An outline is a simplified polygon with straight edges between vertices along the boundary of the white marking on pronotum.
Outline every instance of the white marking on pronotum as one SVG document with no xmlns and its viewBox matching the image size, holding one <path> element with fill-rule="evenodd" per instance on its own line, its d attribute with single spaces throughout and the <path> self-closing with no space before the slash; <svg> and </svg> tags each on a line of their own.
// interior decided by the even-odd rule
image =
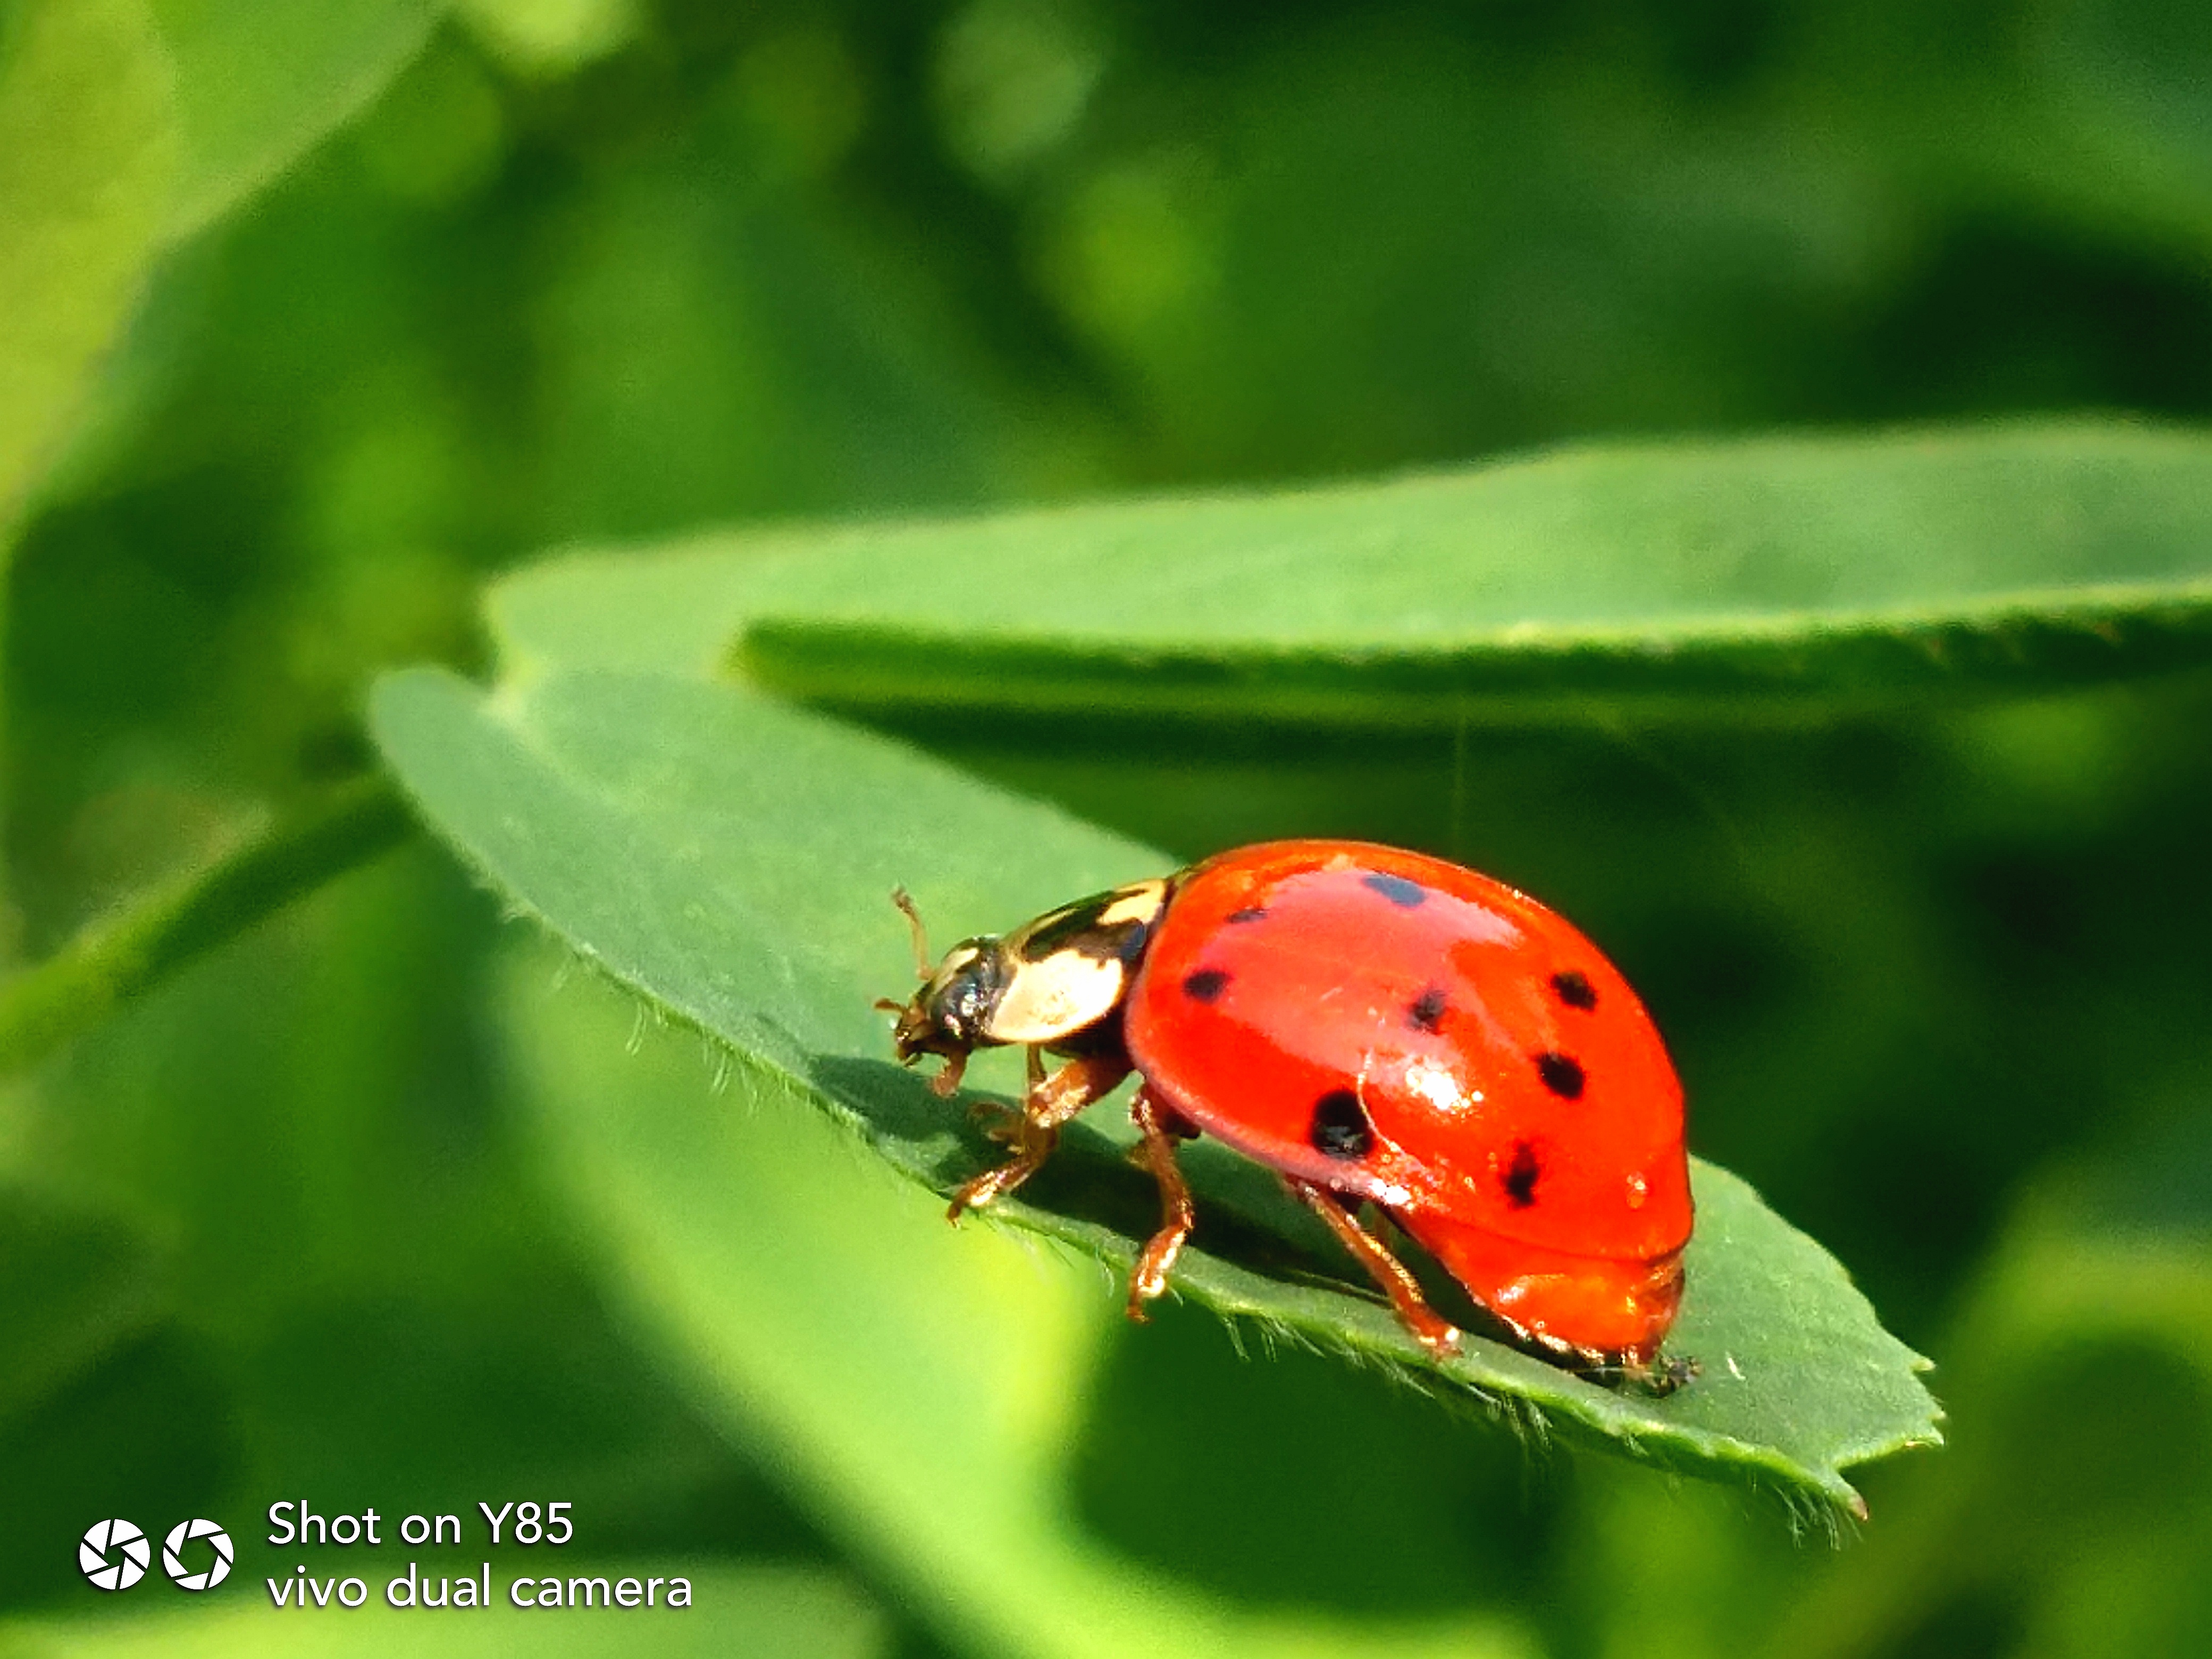
<svg viewBox="0 0 2212 1659">
<path fill-rule="evenodd" d="M 1118 960 L 1090 958 L 1067 950 L 1019 968 L 989 1017 L 988 1035 L 999 1043 L 1048 1043 L 1073 1033 L 1110 1012 L 1122 994 L 1127 969 Z"/>
<path fill-rule="evenodd" d="M 1098 914 L 1097 923 L 1101 926 L 1111 926 L 1131 921 L 1152 921 L 1164 908 L 1168 883 L 1157 879 L 1132 884 L 1120 890 Z"/>
</svg>

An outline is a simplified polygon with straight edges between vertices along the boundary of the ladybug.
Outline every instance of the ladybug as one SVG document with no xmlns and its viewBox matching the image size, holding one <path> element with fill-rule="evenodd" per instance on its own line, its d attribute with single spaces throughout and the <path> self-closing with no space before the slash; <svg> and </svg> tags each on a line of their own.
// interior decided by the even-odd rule
<svg viewBox="0 0 2212 1659">
<path fill-rule="evenodd" d="M 1358 842 L 1308 839 L 1254 845 L 1054 910 L 1005 936 L 964 939 L 932 967 L 920 918 L 902 890 L 893 896 L 911 923 L 921 988 L 895 1012 L 897 1059 L 943 1056 L 934 1089 L 949 1097 L 975 1048 L 1019 1044 L 1028 1050 L 1030 1085 L 1018 1120 L 1005 1132 L 1012 1157 L 958 1189 L 951 1218 L 1011 1193 L 1048 1158 L 1063 1125 L 1135 1073 L 1136 1158 L 1158 1182 L 1164 1218 L 1133 1269 L 1128 1308 L 1133 1318 L 1159 1293 L 1196 1218 L 1175 1147 L 1203 1132 L 1275 1170 L 1380 1285 L 1412 1334 L 1438 1354 L 1455 1351 L 1461 1333 L 1429 1306 L 1414 1276 L 1359 1216 L 1370 1203 L 1428 1253 L 1524 1346 L 1567 1365 L 1668 1389 L 1694 1371 L 1688 1362 L 1654 1364 L 1680 1301 L 1692 1217 L 1680 1085 L 1656 1027 L 1620 972 L 1569 922 L 1510 886 L 1433 856 Z"/>
</svg>

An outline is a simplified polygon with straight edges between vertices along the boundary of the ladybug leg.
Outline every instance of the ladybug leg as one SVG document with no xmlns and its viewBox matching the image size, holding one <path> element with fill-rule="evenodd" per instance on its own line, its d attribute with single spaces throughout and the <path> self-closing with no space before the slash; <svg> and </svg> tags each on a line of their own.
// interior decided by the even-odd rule
<svg viewBox="0 0 2212 1659">
<path fill-rule="evenodd" d="M 1024 1113 L 1020 1108 L 1012 1109 L 991 1098 L 979 1098 L 970 1104 L 968 1114 L 969 1121 L 981 1126 L 988 1138 L 1002 1145 L 1014 1145 L 1018 1140 Z M 1045 1080 L 1045 1065 L 1042 1048 L 1032 1044 L 1025 1048 L 1028 1093 L 1033 1096 Z"/>
<path fill-rule="evenodd" d="M 1174 1114 L 1161 1108 L 1141 1087 L 1132 1103 L 1132 1118 L 1144 1137 L 1133 1160 L 1152 1172 L 1158 1183 L 1162 1206 L 1162 1224 L 1148 1241 L 1131 1275 L 1127 1307 L 1128 1316 L 1142 1323 L 1146 1319 L 1145 1304 L 1164 1293 L 1168 1274 L 1195 1223 L 1195 1206 L 1176 1162 L 1176 1131 L 1188 1129 Z"/>
<path fill-rule="evenodd" d="M 968 1109 L 969 1120 L 981 1127 L 987 1138 L 1003 1145 L 1011 1145 L 1018 1139 L 1023 1115 L 1019 1108 L 1011 1108 L 998 1101 L 985 1098 L 975 1100 Z"/>
<path fill-rule="evenodd" d="M 950 1203 L 947 1218 L 957 1221 L 966 1210 L 986 1206 L 1019 1186 L 1042 1166 L 1056 1146 L 1060 1128 L 1085 1109 L 1119 1085 L 1133 1069 L 1126 1058 L 1097 1056 L 1073 1060 L 1030 1089 L 1014 1135 L 1015 1155 L 1007 1162 L 962 1186 Z"/>
<path fill-rule="evenodd" d="M 1455 1352 L 1461 1334 L 1455 1328 L 1428 1306 L 1413 1274 L 1350 1212 L 1340 1194 L 1317 1184 L 1287 1176 L 1285 1182 L 1292 1194 L 1311 1207 L 1389 1297 L 1401 1321 L 1421 1343 L 1440 1355 Z"/>
<path fill-rule="evenodd" d="M 1702 1376 L 1702 1364 L 1692 1357 L 1672 1356 L 1644 1362 L 1601 1356 L 1586 1356 L 1586 1364 L 1576 1373 L 1600 1386 L 1611 1387 L 1624 1385 L 1635 1387 L 1653 1398 L 1664 1398 Z"/>
</svg>

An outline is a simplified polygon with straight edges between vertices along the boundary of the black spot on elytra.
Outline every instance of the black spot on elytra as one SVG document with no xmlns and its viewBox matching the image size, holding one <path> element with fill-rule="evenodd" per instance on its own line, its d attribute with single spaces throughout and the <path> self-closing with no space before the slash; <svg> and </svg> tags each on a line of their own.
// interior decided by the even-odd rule
<svg viewBox="0 0 2212 1659">
<path fill-rule="evenodd" d="M 1229 924 L 1245 924 L 1257 921 L 1265 918 L 1268 913 L 1264 906 L 1255 905 L 1239 908 L 1229 914 L 1225 919 Z"/>
<path fill-rule="evenodd" d="M 1580 1098 L 1584 1090 L 1587 1076 L 1581 1065 L 1568 1055 L 1554 1051 L 1547 1051 L 1535 1056 L 1535 1064 L 1544 1084 L 1554 1094 L 1569 1100 Z"/>
<path fill-rule="evenodd" d="M 1339 1159 L 1355 1159 L 1364 1156 L 1373 1146 L 1374 1131 L 1356 1095 L 1350 1090 L 1335 1090 L 1322 1096 L 1316 1105 L 1309 1132 L 1311 1144 L 1325 1155 Z"/>
<path fill-rule="evenodd" d="M 1225 971 L 1215 969 L 1202 969 L 1188 975 L 1182 981 L 1182 989 L 1186 994 L 1200 1002 L 1212 1003 L 1220 996 L 1230 982 L 1231 975 Z"/>
<path fill-rule="evenodd" d="M 1510 1205 L 1516 1208 L 1527 1208 L 1534 1203 L 1535 1188 L 1542 1173 L 1542 1166 L 1531 1142 L 1517 1141 L 1504 1176 L 1504 1187 Z"/>
<path fill-rule="evenodd" d="M 1362 884 L 1389 900 L 1393 904 L 1407 908 L 1416 908 L 1424 902 L 1428 891 L 1418 883 L 1402 876 L 1370 872 L 1361 877 Z"/>
<path fill-rule="evenodd" d="M 1446 994 L 1442 987 L 1430 986 L 1407 1008 L 1407 1021 L 1413 1028 L 1430 1033 L 1439 1032 L 1447 1007 Z"/>
<path fill-rule="evenodd" d="M 1568 1006 L 1584 1011 L 1594 1009 L 1596 1003 L 1595 991 L 1588 978 L 1579 970 L 1570 969 L 1553 974 L 1550 981 L 1551 986 L 1560 1000 Z"/>
</svg>

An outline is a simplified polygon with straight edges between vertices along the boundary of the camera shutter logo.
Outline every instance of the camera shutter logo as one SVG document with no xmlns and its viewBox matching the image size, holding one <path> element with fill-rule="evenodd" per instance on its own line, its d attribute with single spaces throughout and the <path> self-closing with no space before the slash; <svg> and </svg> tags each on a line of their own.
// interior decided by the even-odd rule
<svg viewBox="0 0 2212 1659">
<path fill-rule="evenodd" d="M 179 1588 L 188 1591 L 202 1591 L 216 1586 L 226 1577 L 235 1559 L 232 1540 L 219 1525 L 204 1518 L 179 1523 L 166 1536 L 163 1549 L 163 1568 Z M 212 1544 L 216 1558 L 213 1565 L 202 1572 L 186 1572 L 179 1553 L 188 1542 L 205 1538 Z"/>
<path fill-rule="evenodd" d="M 130 1589 L 143 1577 L 149 1560 L 149 1547 L 145 1535 L 137 1525 L 122 1518 L 98 1521 L 84 1535 L 79 1548 L 80 1566 L 87 1579 L 98 1589 L 110 1591 Z M 116 1550 L 120 1559 L 110 1559 L 109 1551 Z"/>
</svg>

